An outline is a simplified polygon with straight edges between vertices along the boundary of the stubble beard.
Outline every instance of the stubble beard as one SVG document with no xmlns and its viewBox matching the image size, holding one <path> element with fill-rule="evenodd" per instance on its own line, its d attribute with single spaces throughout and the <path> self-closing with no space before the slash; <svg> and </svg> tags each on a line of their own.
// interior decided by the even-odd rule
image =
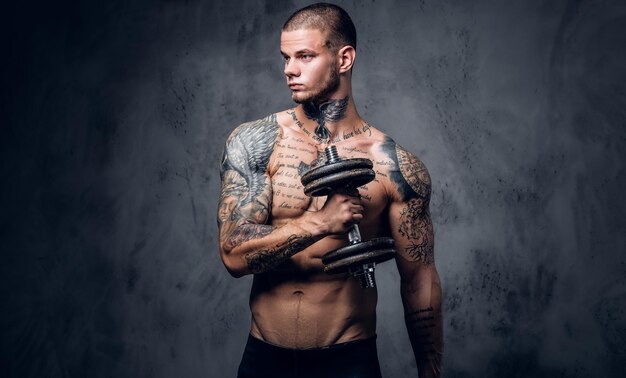
<svg viewBox="0 0 626 378">
<path fill-rule="evenodd" d="M 298 97 L 299 93 L 293 92 L 292 95 L 292 100 L 299 104 L 308 103 L 312 103 L 318 105 L 328 100 L 333 93 L 338 89 L 340 81 L 338 71 L 334 66 L 330 71 L 330 76 L 320 85 L 318 90 L 311 94 L 307 95 L 304 97 Z"/>
</svg>

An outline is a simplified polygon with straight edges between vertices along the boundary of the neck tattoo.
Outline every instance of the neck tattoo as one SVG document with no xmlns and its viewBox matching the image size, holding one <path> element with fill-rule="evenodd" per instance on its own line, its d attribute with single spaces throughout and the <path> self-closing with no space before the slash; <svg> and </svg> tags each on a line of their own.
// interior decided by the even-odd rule
<svg viewBox="0 0 626 378">
<path fill-rule="evenodd" d="M 312 103 L 303 103 L 303 111 L 308 118 L 315 121 L 318 125 L 315 130 L 315 134 L 321 139 L 326 140 L 330 139 L 330 132 L 326 126 L 326 122 L 336 122 L 345 117 L 349 96 L 342 99 L 333 99 L 323 103 L 318 106 Z"/>
</svg>

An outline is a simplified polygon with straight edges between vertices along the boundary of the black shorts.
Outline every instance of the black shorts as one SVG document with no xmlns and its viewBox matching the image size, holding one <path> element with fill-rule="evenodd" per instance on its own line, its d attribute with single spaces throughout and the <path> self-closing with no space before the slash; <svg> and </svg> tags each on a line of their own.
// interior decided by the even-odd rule
<svg viewBox="0 0 626 378">
<path fill-rule="evenodd" d="M 283 378 L 305 378 L 309 377 L 314 378 L 381 378 L 381 373 L 377 355 L 376 342 L 376 335 L 370 338 L 343 343 L 320 348 L 304 349 L 292 349 L 280 347 L 260 340 L 250 335 L 247 342 L 238 372 L 238 378 L 258 378 L 262 377 Z"/>
</svg>

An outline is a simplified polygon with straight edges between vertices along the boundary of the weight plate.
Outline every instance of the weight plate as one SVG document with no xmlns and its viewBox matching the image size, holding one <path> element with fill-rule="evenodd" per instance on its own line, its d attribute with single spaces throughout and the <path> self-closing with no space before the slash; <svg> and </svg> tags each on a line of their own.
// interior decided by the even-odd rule
<svg viewBox="0 0 626 378">
<path fill-rule="evenodd" d="M 382 237 L 380 238 L 375 238 L 346 246 L 333 251 L 329 252 L 322 256 L 322 260 L 323 264 L 327 265 L 335 261 L 348 257 L 370 251 L 388 249 L 395 249 L 395 244 L 393 239 L 388 237 Z"/>
<path fill-rule="evenodd" d="M 373 263 L 380 263 L 394 258 L 396 253 L 394 249 L 380 249 L 382 250 L 368 251 L 361 254 L 350 256 L 343 259 L 332 262 L 324 267 L 324 271 L 329 274 L 335 274 L 347 272 L 351 266 Z"/>
<path fill-rule="evenodd" d="M 325 196 L 340 188 L 350 187 L 357 188 L 370 182 L 374 179 L 375 175 L 374 170 L 367 168 L 361 168 L 347 171 L 343 171 L 326 175 L 322 177 L 308 182 L 304 188 L 304 193 L 309 196 Z"/>
<path fill-rule="evenodd" d="M 349 171 L 355 169 L 372 169 L 373 165 L 370 159 L 362 158 L 354 158 L 350 159 L 344 159 L 334 163 L 326 164 L 313 168 L 301 176 L 301 183 L 305 186 L 312 181 L 326 176 L 330 174 Z"/>
</svg>

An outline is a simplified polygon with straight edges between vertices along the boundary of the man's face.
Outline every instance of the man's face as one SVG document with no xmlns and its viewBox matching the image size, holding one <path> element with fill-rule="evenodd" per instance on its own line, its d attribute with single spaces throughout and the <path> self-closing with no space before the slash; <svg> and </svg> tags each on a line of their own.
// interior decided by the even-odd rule
<svg viewBox="0 0 626 378">
<path fill-rule="evenodd" d="M 289 87 L 292 92 L 292 99 L 297 103 L 311 102 L 318 103 L 325 101 L 336 91 L 339 85 L 339 76 L 335 56 L 325 45 L 326 38 L 322 32 L 316 29 L 300 29 L 292 31 L 284 31 L 281 35 L 281 52 L 285 61 L 284 71 Z"/>
</svg>

